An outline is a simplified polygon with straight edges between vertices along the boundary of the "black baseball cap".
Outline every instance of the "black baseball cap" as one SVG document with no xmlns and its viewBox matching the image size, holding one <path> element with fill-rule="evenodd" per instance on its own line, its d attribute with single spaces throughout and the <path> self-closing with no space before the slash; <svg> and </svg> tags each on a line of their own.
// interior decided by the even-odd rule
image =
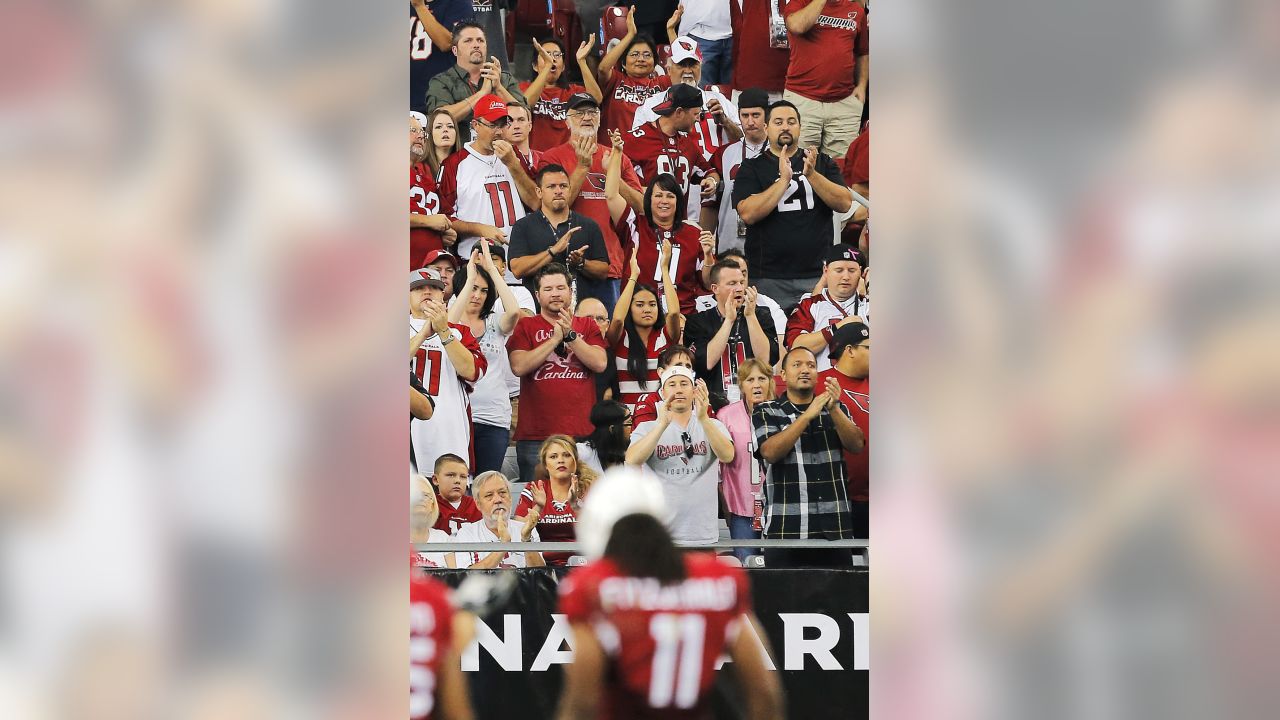
<svg viewBox="0 0 1280 720">
<path fill-rule="evenodd" d="M 692 86 L 682 83 L 673 85 L 666 91 L 666 98 L 652 109 L 655 114 L 664 116 L 682 108 L 690 109 L 703 107 L 703 100 L 702 91 Z"/>
<path fill-rule="evenodd" d="M 740 110 L 744 108 L 756 108 L 767 109 L 770 104 L 768 93 L 761 89 L 757 88 L 749 88 L 740 94 L 736 103 L 737 106 Z"/>
<path fill-rule="evenodd" d="M 856 346 L 865 340 L 869 339 L 869 327 L 864 323 L 855 321 L 839 327 L 834 331 L 830 344 L 830 357 L 834 360 L 838 359 L 846 348 L 850 346 Z"/>
<path fill-rule="evenodd" d="M 862 255 L 854 248 L 848 244 L 838 243 L 831 246 L 827 251 L 824 261 L 827 264 L 839 261 L 852 261 L 858 263 L 859 267 L 864 266 Z"/>
<path fill-rule="evenodd" d="M 568 100 L 566 104 L 567 109 L 571 110 L 584 105 L 590 105 L 599 109 L 599 104 L 594 97 L 587 93 L 574 93 Z"/>
</svg>

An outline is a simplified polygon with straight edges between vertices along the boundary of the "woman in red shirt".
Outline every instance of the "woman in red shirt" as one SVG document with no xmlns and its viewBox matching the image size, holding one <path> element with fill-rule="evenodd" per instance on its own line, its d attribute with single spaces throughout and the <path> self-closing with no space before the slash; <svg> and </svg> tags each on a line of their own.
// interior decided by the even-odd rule
<svg viewBox="0 0 1280 720">
<path fill-rule="evenodd" d="M 588 93 L 600 104 L 602 97 L 601 88 L 586 61 L 596 37 L 593 33 L 588 41 L 582 42 L 576 54 L 576 58 L 583 80 L 583 85 L 570 83 L 564 69 L 565 52 L 560 42 L 553 39 L 532 43 L 538 55 L 534 64 L 536 75 L 532 82 L 521 83 L 520 88 L 532 113 L 533 127 L 530 138 L 531 149 L 543 152 L 570 141 L 570 132 L 566 125 L 567 103 L 569 98 L 576 93 Z"/>
<path fill-rule="evenodd" d="M 546 438 L 539 451 L 539 460 L 549 476 L 527 483 L 521 494 L 514 516 L 522 520 L 532 508 L 538 508 L 541 514 L 536 527 L 540 540 L 548 542 L 569 542 L 575 539 L 576 512 L 596 477 L 595 471 L 578 461 L 576 443 L 571 436 L 557 434 Z M 565 566 L 572 553 L 542 553 L 548 566 Z"/>
<path fill-rule="evenodd" d="M 634 18 L 635 6 L 628 11 L 627 20 L 628 32 L 602 59 L 598 67 L 598 78 L 603 87 L 602 111 L 603 119 L 600 128 L 600 142 L 608 143 L 606 130 L 631 131 L 635 112 L 651 96 L 672 86 L 670 76 L 657 74 L 657 46 L 654 40 L 646 35 L 638 35 Z M 622 72 L 617 69 L 618 61 L 622 60 Z"/>
<path fill-rule="evenodd" d="M 615 307 L 606 335 L 614 359 L 621 402 L 631 410 L 639 396 L 658 387 L 657 358 L 667 346 L 678 343 L 682 333 L 684 316 L 675 310 L 679 305 L 674 284 L 669 275 L 671 243 L 664 243 L 658 266 L 661 270 L 665 304 L 668 309 L 665 313 L 659 304 L 657 290 L 646 284 L 638 284 L 640 266 L 637 257 L 638 246 L 633 247 L 631 258 L 631 273 Z"/>
<path fill-rule="evenodd" d="M 668 282 L 674 282 L 681 316 L 695 312 L 695 298 L 704 292 L 700 269 L 703 252 L 700 228 L 686 221 L 686 198 L 679 183 L 672 174 L 659 174 L 649 184 L 639 206 L 633 207 L 620 195 L 623 142 L 620 132 L 611 131 L 612 148 L 606 175 L 605 193 L 610 213 L 624 252 L 636 255 L 640 277 L 647 281 L 651 278 L 665 293 Z M 666 244 L 670 245 L 669 251 L 662 248 Z"/>
</svg>

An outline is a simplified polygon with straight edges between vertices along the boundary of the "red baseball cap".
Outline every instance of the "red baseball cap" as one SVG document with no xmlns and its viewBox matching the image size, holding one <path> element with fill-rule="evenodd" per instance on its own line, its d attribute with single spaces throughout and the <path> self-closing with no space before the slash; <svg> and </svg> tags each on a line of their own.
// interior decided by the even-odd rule
<svg viewBox="0 0 1280 720">
<path fill-rule="evenodd" d="M 423 262 L 423 267 L 428 266 L 441 259 L 447 259 L 456 270 L 458 266 L 458 260 L 456 256 L 445 250 L 433 250 L 427 254 Z"/>
<path fill-rule="evenodd" d="M 474 117 L 492 123 L 508 116 L 507 107 L 506 103 L 496 96 L 491 94 L 480 97 L 473 110 Z"/>
</svg>

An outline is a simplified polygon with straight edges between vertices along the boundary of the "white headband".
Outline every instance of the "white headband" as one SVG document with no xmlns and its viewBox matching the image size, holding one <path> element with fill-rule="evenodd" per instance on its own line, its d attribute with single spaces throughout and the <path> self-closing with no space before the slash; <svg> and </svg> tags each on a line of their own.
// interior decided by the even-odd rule
<svg viewBox="0 0 1280 720">
<path fill-rule="evenodd" d="M 669 367 L 660 374 L 659 395 L 663 396 L 663 390 L 667 382 L 672 378 L 678 376 L 686 377 L 692 383 L 696 383 L 696 379 L 694 373 L 689 369 L 680 365 L 674 365 Z"/>
</svg>

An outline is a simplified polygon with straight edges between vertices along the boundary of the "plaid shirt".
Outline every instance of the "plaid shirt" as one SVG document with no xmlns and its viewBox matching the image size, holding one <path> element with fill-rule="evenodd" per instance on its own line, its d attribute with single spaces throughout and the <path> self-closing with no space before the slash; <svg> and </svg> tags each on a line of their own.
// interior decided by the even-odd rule
<svg viewBox="0 0 1280 720">
<path fill-rule="evenodd" d="M 752 415 L 757 457 L 767 468 L 764 538 L 773 539 L 847 539 L 853 537 L 851 509 L 848 497 L 841 443 L 828 407 L 824 408 L 818 418 L 808 424 L 795 447 L 776 463 L 767 463 L 759 450 L 767 440 L 794 422 L 809 407 L 795 404 L 784 398 L 755 405 Z"/>
</svg>

